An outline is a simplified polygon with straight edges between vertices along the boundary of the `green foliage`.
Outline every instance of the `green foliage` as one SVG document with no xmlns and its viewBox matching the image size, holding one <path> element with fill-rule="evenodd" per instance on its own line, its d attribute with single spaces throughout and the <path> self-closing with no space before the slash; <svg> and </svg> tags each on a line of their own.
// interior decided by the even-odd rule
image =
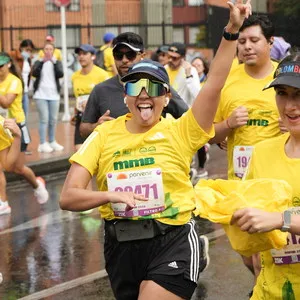
<svg viewBox="0 0 300 300">
<path fill-rule="evenodd" d="M 298 18 L 300 17 L 300 1 L 298 0 L 278 0 L 275 4 L 275 11 L 289 17 L 293 17 Z"/>
</svg>

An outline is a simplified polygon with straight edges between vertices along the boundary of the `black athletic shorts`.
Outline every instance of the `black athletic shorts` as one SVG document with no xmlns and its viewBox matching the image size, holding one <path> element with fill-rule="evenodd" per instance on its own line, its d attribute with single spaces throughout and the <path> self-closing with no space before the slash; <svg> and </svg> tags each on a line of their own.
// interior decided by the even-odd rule
<svg viewBox="0 0 300 300">
<path fill-rule="evenodd" d="M 79 145 L 84 143 L 85 139 L 86 138 L 83 138 L 80 134 L 80 125 L 82 117 L 82 113 L 77 113 L 76 116 L 75 127 L 74 144 L 75 145 Z"/>
<path fill-rule="evenodd" d="M 25 122 L 21 122 L 23 123 L 17 123 L 21 131 L 21 152 L 25 152 L 27 149 L 28 144 L 32 141 L 31 140 L 30 136 L 29 131 Z"/>
<path fill-rule="evenodd" d="M 192 220 L 188 223 L 181 226 L 174 226 L 164 234 L 159 234 L 153 238 L 122 242 L 118 242 L 109 230 L 110 222 L 105 221 L 105 239 L 104 252 L 106 264 L 106 269 L 108 273 L 114 295 L 119 300 L 127 300 L 138 299 L 139 290 L 141 282 L 145 280 L 152 280 L 167 290 L 185 299 L 190 299 L 197 285 L 199 274 L 199 238 L 195 229 L 195 221 Z M 134 223 L 139 221 L 130 221 Z"/>
</svg>

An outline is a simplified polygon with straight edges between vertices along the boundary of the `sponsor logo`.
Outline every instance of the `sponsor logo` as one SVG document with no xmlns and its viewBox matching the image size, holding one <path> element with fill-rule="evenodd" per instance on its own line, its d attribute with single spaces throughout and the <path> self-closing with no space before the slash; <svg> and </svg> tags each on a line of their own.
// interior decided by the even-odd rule
<svg viewBox="0 0 300 300">
<path fill-rule="evenodd" d="M 247 121 L 247 125 L 250 126 L 263 126 L 265 127 L 269 125 L 269 121 L 264 119 L 250 119 Z"/>
<path fill-rule="evenodd" d="M 146 166 L 155 164 L 155 160 L 154 157 L 150 157 L 146 158 L 143 158 L 130 160 L 126 160 L 122 161 L 114 162 L 114 170 L 119 170 L 131 168 L 143 166 Z"/>
<path fill-rule="evenodd" d="M 174 261 L 168 264 L 169 267 L 178 269 L 178 266 L 176 261 Z"/>
</svg>

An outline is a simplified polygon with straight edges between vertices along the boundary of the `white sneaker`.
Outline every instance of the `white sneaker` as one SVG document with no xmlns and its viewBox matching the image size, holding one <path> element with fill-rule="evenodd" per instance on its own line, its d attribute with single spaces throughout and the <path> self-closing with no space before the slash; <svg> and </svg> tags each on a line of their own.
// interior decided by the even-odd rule
<svg viewBox="0 0 300 300">
<path fill-rule="evenodd" d="M 37 199 L 38 203 L 43 204 L 47 202 L 49 197 L 48 191 L 47 190 L 45 186 L 45 182 L 43 178 L 42 177 L 38 177 L 36 178 L 38 185 L 39 186 L 35 189 L 34 190 L 34 194 Z"/>
<path fill-rule="evenodd" d="M 51 148 L 55 151 L 61 151 L 65 148 L 63 146 L 59 144 L 55 141 L 54 141 L 49 144 Z"/>
<path fill-rule="evenodd" d="M 42 152 L 47 153 L 53 152 L 53 148 L 51 147 L 50 146 L 48 142 L 46 142 L 44 143 L 39 145 L 38 148 L 38 152 Z"/>
<path fill-rule="evenodd" d="M 11 207 L 9 206 L 7 201 L 4 202 L 0 200 L 0 215 L 9 214 L 11 213 Z"/>
</svg>

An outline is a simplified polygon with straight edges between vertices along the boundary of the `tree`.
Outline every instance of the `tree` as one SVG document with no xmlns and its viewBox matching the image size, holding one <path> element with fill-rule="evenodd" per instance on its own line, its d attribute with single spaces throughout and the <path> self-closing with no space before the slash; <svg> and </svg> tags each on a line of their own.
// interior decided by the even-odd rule
<svg viewBox="0 0 300 300">
<path fill-rule="evenodd" d="M 276 13 L 280 13 L 288 17 L 292 17 L 299 18 L 300 14 L 300 1 L 298 0 L 278 0 L 275 4 L 274 6 L 275 10 Z"/>
</svg>

